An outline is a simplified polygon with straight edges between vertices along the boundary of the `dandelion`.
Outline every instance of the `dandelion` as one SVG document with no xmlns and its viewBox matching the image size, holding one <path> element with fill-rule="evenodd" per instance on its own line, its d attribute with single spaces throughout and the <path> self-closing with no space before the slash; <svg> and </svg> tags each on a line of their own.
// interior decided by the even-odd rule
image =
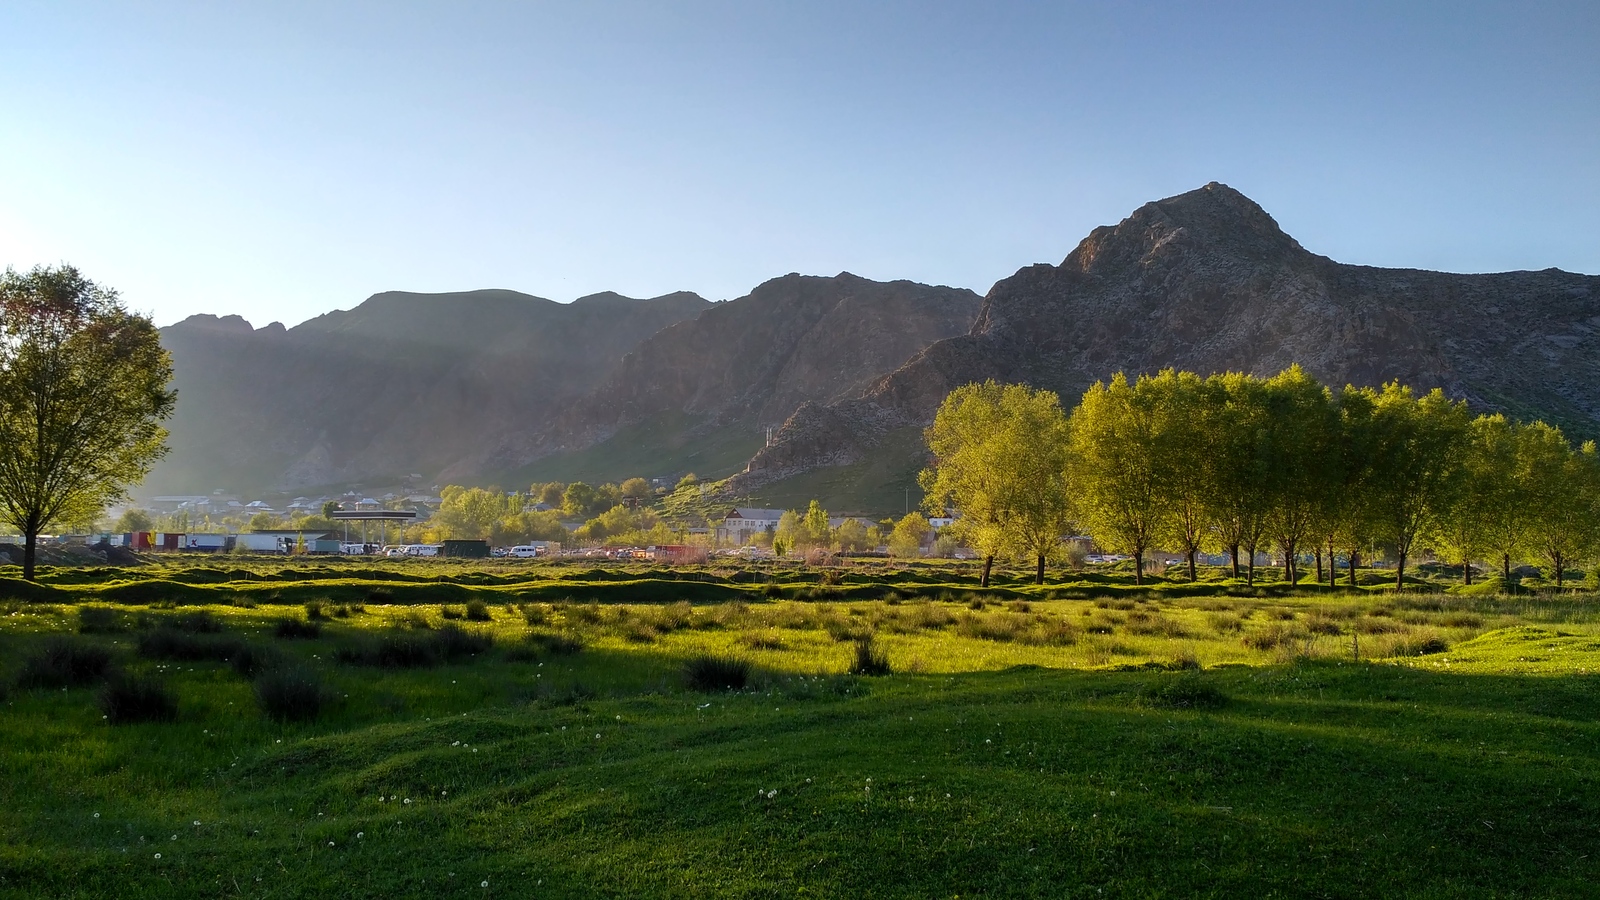
<svg viewBox="0 0 1600 900">
<path fill-rule="evenodd" d="M 766 795 L 768 799 L 772 799 L 776 797 L 777 793 L 778 793 L 776 789 L 769 791 Z"/>
<path fill-rule="evenodd" d="M 333 847 L 335 846 L 335 842 L 329 840 L 328 845 L 329 847 Z"/>
<path fill-rule="evenodd" d="M 357 840 L 364 838 L 364 832 L 358 832 L 356 836 Z"/>
<path fill-rule="evenodd" d="M 93 817 L 97 819 L 101 816 L 99 812 L 95 812 L 94 814 L 93 812 Z"/>
<path fill-rule="evenodd" d="M 412 802 L 410 798 L 405 798 L 403 801 L 404 804 L 408 805 Z"/>
<path fill-rule="evenodd" d="M 485 881 L 482 881 L 480 886 L 483 888 L 487 888 L 489 884 L 488 880 L 483 880 Z"/>
<path fill-rule="evenodd" d="M 177 836 L 178 835 L 174 834 L 170 836 L 172 841 L 176 841 L 177 840 Z"/>
<path fill-rule="evenodd" d="M 194 820 L 192 824 L 197 827 L 201 825 L 201 821 L 199 820 Z"/>
<path fill-rule="evenodd" d="M 158 860 L 162 858 L 162 854 L 158 852 L 154 854 L 154 858 Z"/>
</svg>

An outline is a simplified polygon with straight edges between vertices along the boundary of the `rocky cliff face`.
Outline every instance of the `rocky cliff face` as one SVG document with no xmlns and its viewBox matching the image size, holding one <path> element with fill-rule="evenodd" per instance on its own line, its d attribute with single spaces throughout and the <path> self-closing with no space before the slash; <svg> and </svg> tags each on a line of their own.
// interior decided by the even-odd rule
<svg viewBox="0 0 1600 900">
<path fill-rule="evenodd" d="M 1088 385 L 1117 371 L 1148 373 L 1170 366 L 1206 374 L 1231 370 L 1270 375 L 1296 362 L 1327 384 L 1374 385 L 1396 379 L 1420 389 L 1439 387 L 1479 409 L 1546 418 L 1586 435 L 1600 430 L 1600 277 L 1553 271 L 1468 275 L 1343 265 L 1305 250 L 1254 202 L 1226 185 L 1216 184 L 1143 206 L 1117 225 L 1097 228 L 1058 266 L 1033 265 L 996 284 L 986 297 L 971 333 L 934 343 L 856 396 L 793 417 L 736 483 L 740 492 L 809 468 L 858 460 L 887 428 L 926 423 L 949 389 L 986 378 L 1023 382 L 1057 391 L 1069 407 Z"/>
<path fill-rule="evenodd" d="M 882 283 L 843 273 L 831 278 L 792 274 L 765 282 L 748 295 L 713 307 L 691 320 L 681 321 L 644 341 L 623 359 L 614 375 L 583 400 L 573 405 L 527 454 L 580 448 L 610 435 L 618 428 L 670 411 L 685 413 L 706 427 L 746 422 L 751 429 L 780 424 L 805 404 L 830 404 L 858 394 L 933 342 L 969 331 L 982 299 L 973 291 L 901 281 Z"/>
</svg>

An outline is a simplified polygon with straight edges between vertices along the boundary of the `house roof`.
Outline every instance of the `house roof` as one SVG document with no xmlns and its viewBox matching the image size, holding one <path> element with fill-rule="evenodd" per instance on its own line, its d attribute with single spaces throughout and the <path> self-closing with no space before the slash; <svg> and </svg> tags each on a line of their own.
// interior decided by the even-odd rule
<svg viewBox="0 0 1600 900">
<path fill-rule="evenodd" d="M 730 510 L 725 518 L 760 520 L 770 520 L 775 521 L 781 518 L 784 510 L 778 509 L 736 508 Z"/>
</svg>

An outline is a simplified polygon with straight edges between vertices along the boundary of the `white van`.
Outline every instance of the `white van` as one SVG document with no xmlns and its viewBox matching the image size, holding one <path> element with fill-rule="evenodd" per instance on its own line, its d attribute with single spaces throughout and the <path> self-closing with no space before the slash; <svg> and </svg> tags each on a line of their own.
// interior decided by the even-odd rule
<svg viewBox="0 0 1600 900">
<path fill-rule="evenodd" d="M 541 555 L 543 548 L 533 545 L 518 545 L 510 548 L 508 552 L 509 556 L 517 558 L 533 558 Z"/>
</svg>

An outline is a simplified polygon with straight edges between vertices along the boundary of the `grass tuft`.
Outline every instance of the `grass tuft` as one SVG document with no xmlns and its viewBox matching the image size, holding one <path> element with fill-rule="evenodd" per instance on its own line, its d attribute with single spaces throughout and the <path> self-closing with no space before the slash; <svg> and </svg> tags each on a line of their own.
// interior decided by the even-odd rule
<svg viewBox="0 0 1600 900">
<path fill-rule="evenodd" d="M 848 670 L 848 674 L 860 676 L 886 676 L 892 674 L 892 668 L 886 651 L 879 647 L 873 639 L 869 637 L 856 641 L 853 660 Z"/>
<path fill-rule="evenodd" d="M 177 719 L 177 703 L 175 695 L 160 681 L 155 678 L 123 675 L 111 679 L 102 689 L 97 698 L 97 704 L 108 722 L 113 725 L 147 722 L 165 722 Z"/>
<path fill-rule="evenodd" d="M 305 620 L 286 617 L 276 621 L 274 625 L 274 636 L 280 639 L 314 639 L 320 637 L 322 628 L 321 622 L 309 619 Z"/>
<path fill-rule="evenodd" d="M 683 678 L 688 689 L 701 692 L 740 690 L 747 685 L 751 671 L 750 662 L 736 657 L 707 654 L 689 659 L 683 666 Z"/>
<path fill-rule="evenodd" d="M 112 655 L 108 648 L 67 638 L 55 638 L 48 641 L 34 654 L 25 660 L 18 678 L 18 686 L 24 688 L 55 688 L 83 686 L 104 678 L 111 671 Z"/>
<path fill-rule="evenodd" d="M 255 679 L 254 690 L 258 705 L 267 718 L 280 722 L 308 721 L 319 717 L 330 696 L 316 675 L 308 670 L 300 668 L 266 670 Z"/>
</svg>

